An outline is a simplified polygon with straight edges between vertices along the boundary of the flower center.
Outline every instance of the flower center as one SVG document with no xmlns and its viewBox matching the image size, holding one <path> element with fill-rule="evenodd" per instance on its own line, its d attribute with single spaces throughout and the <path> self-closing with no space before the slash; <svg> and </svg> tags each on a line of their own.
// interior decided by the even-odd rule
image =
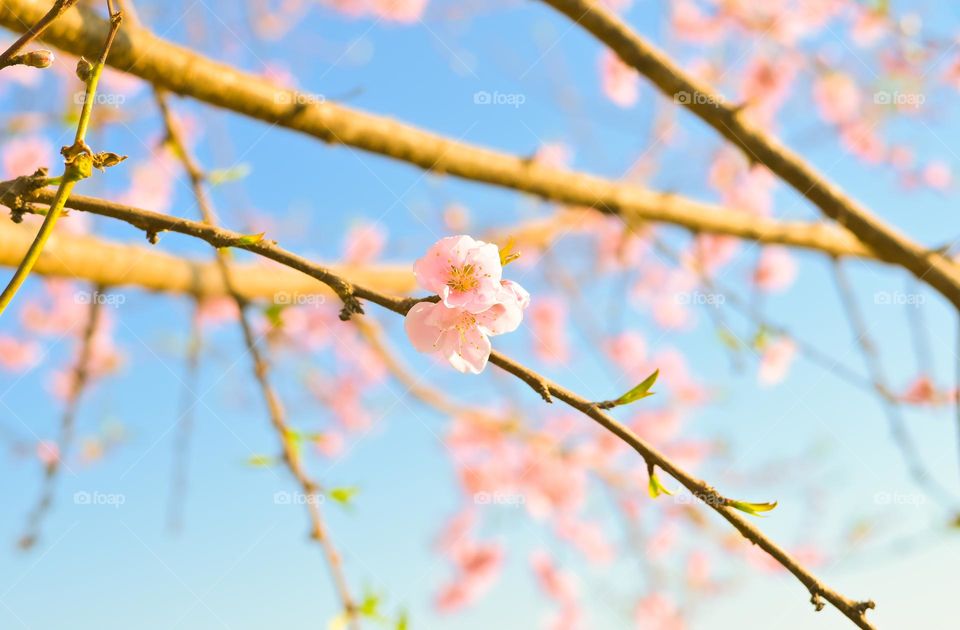
<svg viewBox="0 0 960 630">
<path fill-rule="evenodd" d="M 467 292 L 477 287 L 479 283 L 475 273 L 475 266 L 472 264 L 467 264 L 461 267 L 451 266 L 449 279 L 446 284 L 452 289 L 459 292 Z"/>
</svg>

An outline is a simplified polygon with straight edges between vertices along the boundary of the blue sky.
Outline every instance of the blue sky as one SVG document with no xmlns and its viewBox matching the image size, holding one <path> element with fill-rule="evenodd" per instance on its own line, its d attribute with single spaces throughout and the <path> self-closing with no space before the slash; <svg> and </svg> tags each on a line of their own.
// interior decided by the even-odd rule
<svg viewBox="0 0 960 630">
<path fill-rule="evenodd" d="M 84 436 L 113 421 L 126 427 L 126 441 L 103 462 L 64 475 L 39 548 L 26 554 L 13 547 L 39 490 L 40 466 L 31 459 L 0 457 L 0 490 L 7 517 L 0 522 L 0 611 L 0 628 L 319 627 L 336 609 L 318 549 L 306 538 L 306 519 L 301 507 L 275 504 L 274 493 L 294 490 L 286 471 L 246 467 L 247 457 L 276 447 L 235 329 L 214 333 L 196 387 L 205 395 L 196 417 L 184 531 L 173 537 L 165 527 L 175 424 L 181 404 L 187 300 L 121 289 L 127 299 L 114 315 L 128 367 L 85 396 L 77 425 Z M 201 31 L 204 52 L 257 72 L 274 61 L 289 66 L 305 90 L 469 142 L 520 155 L 531 155 L 542 142 L 563 141 L 575 146 L 574 167 L 615 178 L 651 143 L 650 122 L 657 96 L 645 84 L 638 107 L 622 111 L 604 100 L 597 85 L 597 43 L 537 2 L 480 8 L 470 20 L 448 19 L 455 3 L 433 2 L 426 23 L 403 28 L 317 10 L 281 43 L 255 42 L 235 7 L 218 7 L 217 16 L 203 3 L 139 3 L 153 29 L 180 43 Z M 736 374 L 705 315 L 694 332 L 659 334 L 646 313 L 631 308 L 623 319 L 650 337 L 685 350 L 695 374 L 721 394 L 684 427 L 698 437 L 724 436 L 730 451 L 696 470 L 732 495 L 780 499 L 780 508 L 760 526 L 787 547 L 809 535 L 834 550 L 852 522 L 866 518 L 882 524 L 876 548 L 843 556 L 819 572 L 842 593 L 879 601 L 873 617 L 881 627 L 946 628 L 945 611 L 959 545 L 955 538 L 925 537 L 920 551 L 894 552 L 884 542 L 925 533 L 943 522 L 945 512 L 908 482 L 876 399 L 800 359 L 783 385 L 758 389 L 752 368 Z M 450 569 L 430 548 L 431 539 L 460 504 L 455 473 L 441 440 L 447 420 L 390 382 L 367 401 L 381 421 L 340 460 L 314 468 L 324 484 L 359 486 L 362 492 L 353 510 L 325 510 L 354 588 L 381 592 L 388 611 L 407 608 L 416 628 L 537 627 L 550 608 L 525 568 L 528 551 L 551 542 L 544 528 L 502 506 L 487 517 L 481 532 L 508 545 L 507 571 L 492 592 L 463 615 L 437 618 L 429 603 Z M 444 233 L 438 218 L 451 200 L 469 207 L 478 231 L 546 214 L 549 206 L 514 192 L 423 173 L 412 167 L 178 100 L 176 108 L 203 121 L 199 158 L 213 168 L 248 163 L 251 175 L 214 193 L 223 224 L 242 230 L 250 209 L 286 219 L 280 244 L 325 261 L 339 256 L 344 230 L 360 218 L 381 222 L 391 234 L 386 259 L 410 262 Z M 841 151 L 832 132 L 817 123 L 807 97 L 787 104 L 782 138 L 875 212 L 925 243 L 939 244 L 960 234 L 951 195 L 903 190 L 889 173 L 863 165 Z M 814 616 L 802 586 L 787 576 L 773 578 L 740 567 L 734 592 L 696 605 L 692 627 L 842 628 L 849 622 L 830 609 Z M 793 289 L 764 303 L 766 315 L 846 364 L 864 371 L 824 257 L 799 253 L 802 272 Z M 851 261 L 848 268 L 892 382 L 902 388 L 916 373 L 905 310 L 875 304 L 877 291 L 913 291 L 901 270 Z M 67 361 L 70 345 L 48 339 L 49 363 L 19 378 L 0 372 L 0 429 L 19 438 L 54 436 L 61 405 L 45 391 L 47 368 Z M 579 563 L 591 628 L 621 627 L 643 582 L 629 558 L 603 570 Z M 665 154 L 653 186 L 707 199 L 705 168 L 720 142 L 706 126 L 681 113 L 685 143 Z M 918 154 L 958 165 L 953 94 L 939 88 L 928 95 L 929 117 L 892 124 L 888 135 L 912 141 Z M 533 414 L 543 413 L 535 394 L 491 371 L 473 378 L 455 374 L 405 350 L 404 356 L 431 381 L 466 400 L 481 401 L 507 390 Z M 958 472 L 955 420 L 948 411 L 906 416 L 931 469 L 955 491 Z M 145 91 L 121 108 L 129 120 L 93 137 L 95 145 L 142 159 L 161 126 Z M 496 345 L 592 399 L 609 398 L 611 383 L 593 359 L 553 368 L 530 359 L 528 330 L 496 340 Z M 940 382 L 953 378 L 956 318 L 937 295 L 925 288 L 923 310 Z M 302 359 L 286 362 L 274 377 L 298 426 L 323 424 L 325 412 L 307 404 Z M 27 107 L 59 114 L 66 105 L 59 74 L 36 90 L 0 89 L 0 117 Z M 664 3 L 638 2 L 628 17 L 640 31 L 661 42 Z M 777 216 L 814 219 L 816 210 L 790 191 L 777 194 Z M 816 452 L 808 468 L 793 466 L 784 484 L 749 473 Z M 82 184 L 81 193 L 111 195 L 127 182 L 113 170 Z M 575 239 L 559 246 L 557 259 L 582 270 L 593 254 Z M 522 106 L 477 106 L 473 95 L 480 91 L 524 95 Z M 142 237 L 126 226 L 96 219 L 97 234 L 142 243 Z M 955 29 L 956 16 L 936 7 L 920 8 L 941 35 Z M 533 294 L 550 292 L 539 269 L 520 268 L 513 273 Z M 166 235 L 159 247 L 202 257 L 210 252 L 185 238 Z M 77 491 L 123 496 L 118 507 L 76 504 Z M 722 281 L 743 290 L 750 254 L 736 260 Z M 607 304 L 614 287 L 609 279 L 584 289 L 586 302 Z M 877 492 L 922 498 L 922 505 L 877 505 Z M 826 490 L 818 514 L 810 514 L 805 494 L 814 486 Z M 179 183 L 175 212 L 194 213 L 185 183 Z M 47 136 L 59 146 L 71 122 L 51 124 Z M 610 503 L 598 494 L 590 499 L 590 514 L 607 515 Z M 385 317 L 395 346 L 405 347 L 399 322 Z M 588 343 L 574 333 L 576 354 L 592 356 Z M 0 332 L 17 331 L 15 317 L 4 317 Z M 852 72 L 865 72 L 852 57 L 840 57 Z M 747 335 L 742 318 L 729 317 Z M 30 281 L 25 296 L 41 290 Z"/>
</svg>

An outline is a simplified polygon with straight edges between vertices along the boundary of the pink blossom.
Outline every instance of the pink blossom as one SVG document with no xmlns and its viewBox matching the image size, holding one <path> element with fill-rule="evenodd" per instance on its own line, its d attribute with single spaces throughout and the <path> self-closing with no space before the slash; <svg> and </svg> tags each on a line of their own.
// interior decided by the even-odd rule
<svg viewBox="0 0 960 630">
<path fill-rule="evenodd" d="M 60 452 L 57 443 L 49 440 L 43 440 L 37 443 L 36 450 L 37 457 L 44 466 L 48 467 L 52 465 L 60 459 Z"/>
<path fill-rule="evenodd" d="M 408 24 L 420 21 L 429 0 L 373 0 L 373 7 L 376 14 L 385 19 Z"/>
<path fill-rule="evenodd" d="M 604 48 L 600 61 L 600 70 L 602 91 L 610 101 L 623 108 L 629 108 L 636 104 L 639 96 L 639 75 L 632 67 L 628 66 L 610 50 Z"/>
<path fill-rule="evenodd" d="M 153 155 L 149 158 L 135 163 L 130 170 L 130 185 L 127 191 L 119 195 L 119 202 L 159 212 L 166 212 L 171 208 L 174 194 L 174 182 L 176 175 L 176 165 L 172 162 L 172 158 L 161 152 Z"/>
<path fill-rule="evenodd" d="M 559 537 L 568 541 L 582 553 L 592 564 L 606 564 L 613 560 L 614 552 L 600 524 L 593 522 L 589 523 L 568 518 L 560 520 L 557 524 L 556 530 Z"/>
<path fill-rule="evenodd" d="M 845 123 L 853 119 L 858 115 L 861 104 L 861 95 L 858 87 L 853 79 L 849 75 L 838 72 L 831 72 L 817 78 L 813 90 L 813 97 L 822 118 L 828 122 L 835 124 Z"/>
<path fill-rule="evenodd" d="M 568 361 L 570 352 L 567 334 L 567 312 L 566 305 L 562 299 L 555 297 L 539 297 L 530 308 L 530 328 L 533 341 L 533 349 L 536 356 L 546 363 L 564 363 Z"/>
<path fill-rule="evenodd" d="M 312 441 L 317 452 L 321 455 L 328 458 L 332 458 L 336 457 L 342 453 L 344 449 L 344 438 L 341 432 L 335 431 L 327 431 L 314 437 Z"/>
<path fill-rule="evenodd" d="M 550 598 L 565 606 L 572 605 L 578 597 L 579 585 L 574 575 L 558 569 L 546 551 L 539 550 L 532 553 L 530 557 L 530 564 L 540 586 Z"/>
<path fill-rule="evenodd" d="M 886 147 L 881 137 L 876 133 L 875 126 L 863 120 L 857 120 L 843 126 L 840 135 L 841 143 L 845 149 L 866 162 L 872 164 L 876 164 L 882 161 L 886 154 Z"/>
<path fill-rule="evenodd" d="M 238 320 L 239 313 L 236 302 L 233 298 L 224 296 L 204 299 L 197 304 L 196 316 L 201 325 L 206 326 L 214 326 Z"/>
<path fill-rule="evenodd" d="M 486 310 L 498 301 L 502 290 L 500 282 L 502 273 L 498 247 L 493 244 L 475 240 L 468 236 L 463 235 L 443 238 L 432 246 L 423 257 L 414 263 L 414 273 L 421 287 L 439 296 L 446 307 L 460 308 L 470 313 L 479 313 Z"/>
<path fill-rule="evenodd" d="M 919 375 L 908 387 L 904 393 L 899 396 L 900 400 L 912 404 L 929 404 L 937 402 L 938 397 L 936 388 L 932 380 L 926 375 Z"/>
<path fill-rule="evenodd" d="M 440 612 L 452 612 L 476 601 L 491 588 L 502 567 L 504 554 L 501 546 L 494 544 L 468 543 L 458 547 L 453 556 L 458 571 L 454 580 L 441 591 L 435 603 Z"/>
<path fill-rule="evenodd" d="M 795 279 L 797 274 L 797 266 L 795 260 L 785 247 L 777 246 L 769 246 L 763 250 L 754 272 L 753 279 L 757 286 L 765 291 L 776 292 L 782 291 L 789 287 Z"/>
<path fill-rule="evenodd" d="M 741 98 L 747 103 L 758 108 L 763 118 L 779 109 L 788 96 L 797 71 L 797 64 L 791 57 L 782 55 L 772 57 L 761 55 L 756 55 L 749 60 L 744 69 L 740 92 Z"/>
<path fill-rule="evenodd" d="M 654 593 L 645 597 L 638 602 L 635 611 L 636 630 L 682 630 L 686 627 L 680 614 L 675 605 L 668 600 L 662 595 Z"/>
<path fill-rule="evenodd" d="M 537 150 L 534 156 L 534 161 L 539 164 L 550 168 L 559 169 L 566 169 L 570 167 L 573 153 L 570 147 L 564 143 L 556 142 L 542 144 Z"/>
<path fill-rule="evenodd" d="M 344 263 L 358 265 L 369 264 L 379 257 L 384 248 L 386 241 L 386 230 L 378 223 L 365 222 L 357 224 L 350 228 L 344 239 Z"/>
<path fill-rule="evenodd" d="M 607 354 L 610 358 L 625 374 L 630 380 L 638 382 L 647 376 L 649 372 L 649 364 L 647 358 L 647 346 L 646 341 L 642 334 L 634 330 L 628 330 L 607 341 Z"/>
<path fill-rule="evenodd" d="M 61 335 L 65 332 L 73 329 L 80 330 L 85 317 L 84 312 L 86 307 L 76 298 L 77 294 L 75 286 L 70 281 L 54 279 L 44 281 L 45 299 L 38 301 L 32 300 L 25 303 L 20 313 L 22 325 L 25 329 L 39 334 L 54 335 Z"/>
<path fill-rule="evenodd" d="M 445 208 L 443 212 L 443 222 L 447 229 L 456 232 L 462 232 L 467 230 L 470 224 L 470 213 L 467 207 L 457 203 L 452 203 Z"/>
<path fill-rule="evenodd" d="M 696 3 L 690 0 L 674 0 L 671 4 L 671 19 L 673 28 L 678 37 L 687 41 L 695 42 L 699 45 L 707 45 L 717 43 L 723 36 L 724 30 L 720 20 L 704 15 Z"/>
<path fill-rule="evenodd" d="M 53 168 L 54 152 L 52 144 L 44 138 L 39 136 L 28 136 L 15 138 L 5 142 L 0 158 L 3 176 L 6 179 L 32 174 L 40 167 Z"/>
<path fill-rule="evenodd" d="M 17 372 L 26 370 L 33 366 L 39 359 L 40 354 L 40 350 L 36 342 L 22 341 L 12 336 L 4 335 L 0 334 L 0 368 L 13 372 Z"/>
<path fill-rule="evenodd" d="M 768 343 L 762 352 L 758 376 L 760 383 L 767 385 L 771 385 L 781 382 L 786 376 L 789 370 L 796 352 L 796 344 L 789 337 L 781 337 Z"/>
<path fill-rule="evenodd" d="M 867 8 L 858 12 L 850 31 L 851 38 L 859 47 L 866 48 L 870 47 L 886 35 L 890 30 L 891 21 L 884 11 Z"/>
<path fill-rule="evenodd" d="M 519 325 L 523 316 L 523 311 L 529 303 L 529 294 L 515 283 L 505 280 L 498 292 L 500 301 L 481 312 L 471 312 L 463 308 L 449 308 L 442 303 L 419 302 L 409 311 L 405 319 L 405 330 L 415 348 L 421 352 L 438 355 L 450 362 L 453 367 L 461 372 L 480 373 L 485 367 L 492 348 L 488 337 L 514 331 Z"/>
<path fill-rule="evenodd" d="M 924 169 L 922 175 L 924 181 L 928 186 L 937 190 L 944 190 L 948 188 L 952 181 L 952 173 L 949 165 L 941 161 L 931 161 Z"/>
<path fill-rule="evenodd" d="M 689 585 L 693 587 L 702 587 L 708 584 L 710 580 L 710 570 L 711 568 L 709 556 L 705 553 L 701 551 L 692 551 L 687 559 L 686 568 L 686 579 Z"/>
</svg>

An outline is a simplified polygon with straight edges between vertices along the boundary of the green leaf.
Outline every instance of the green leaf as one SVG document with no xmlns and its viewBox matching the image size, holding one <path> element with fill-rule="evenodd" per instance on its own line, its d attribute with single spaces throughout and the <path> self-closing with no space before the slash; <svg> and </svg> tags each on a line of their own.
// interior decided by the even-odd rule
<svg viewBox="0 0 960 630">
<path fill-rule="evenodd" d="M 254 234 L 244 235 L 237 239 L 235 246 L 248 246 L 257 244 L 264 240 L 265 232 Z"/>
<path fill-rule="evenodd" d="M 639 384 L 614 401 L 615 406 L 625 405 L 650 396 L 654 394 L 650 389 L 656 381 L 659 375 L 659 369 L 657 369 Z"/>
<path fill-rule="evenodd" d="M 208 183 L 214 186 L 236 181 L 246 178 L 250 174 L 252 170 L 250 165 L 246 163 L 241 163 L 229 168 L 223 169 L 216 169 L 209 172 L 206 178 Z"/>
<path fill-rule="evenodd" d="M 733 350 L 740 350 L 741 346 L 740 340 L 726 328 L 718 328 L 717 333 L 720 340 L 723 345 Z"/>
<path fill-rule="evenodd" d="M 247 464 L 253 467 L 269 467 L 275 463 L 274 458 L 266 455 L 256 454 L 250 456 L 247 461 Z"/>
<path fill-rule="evenodd" d="M 732 500 L 728 500 L 727 505 L 743 512 L 756 516 L 764 516 L 764 513 L 771 511 L 777 507 L 778 502 L 754 503 Z"/>
<path fill-rule="evenodd" d="M 330 498 L 339 503 L 346 506 L 350 505 L 354 496 L 359 493 L 359 489 L 355 487 L 343 487 L 339 488 L 335 488 L 329 491 L 328 494 Z"/>
<path fill-rule="evenodd" d="M 672 496 L 672 492 L 665 488 L 660 481 L 652 467 L 648 468 L 649 478 L 648 490 L 651 497 L 656 498 L 662 494 Z"/>
<path fill-rule="evenodd" d="M 358 608 L 360 614 L 363 616 L 376 619 L 380 617 L 379 612 L 380 599 L 376 594 L 370 593 L 366 593 Z"/>
<path fill-rule="evenodd" d="M 509 264 L 520 257 L 520 253 L 513 251 L 515 244 L 515 237 L 509 237 L 505 245 L 499 249 L 499 254 L 501 265 L 505 266 Z"/>
<path fill-rule="evenodd" d="M 272 326 L 277 328 L 281 327 L 283 323 L 282 316 L 283 311 L 286 305 L 274 303 L 267 306 L 264 310 L 264 314 L 268 321 Z"/>
</svg>

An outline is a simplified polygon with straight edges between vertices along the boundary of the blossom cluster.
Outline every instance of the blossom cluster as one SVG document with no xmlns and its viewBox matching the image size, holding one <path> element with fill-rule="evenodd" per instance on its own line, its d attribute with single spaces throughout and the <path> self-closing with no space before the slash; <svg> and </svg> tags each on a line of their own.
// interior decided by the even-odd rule
<svg viewBox="0 0 960 630">
<path fill-rule="evenodd" d="M 405 329 L 414 347 L 421 352 L 439 355 L 460 372 L 480 373 L 485 367 L 491 352 L 490 336 L 516 331 L 530 302 L 529 293 L 517 283 L 502 279 L 503 263 L 498 245 L 477 240 L 465 235 L 444 238 L 435 243 L 413 266 L 418 285 L 440 297 L 438 302 L 420 302 L 409 311 L 405 320 Z"/>
</svg>

